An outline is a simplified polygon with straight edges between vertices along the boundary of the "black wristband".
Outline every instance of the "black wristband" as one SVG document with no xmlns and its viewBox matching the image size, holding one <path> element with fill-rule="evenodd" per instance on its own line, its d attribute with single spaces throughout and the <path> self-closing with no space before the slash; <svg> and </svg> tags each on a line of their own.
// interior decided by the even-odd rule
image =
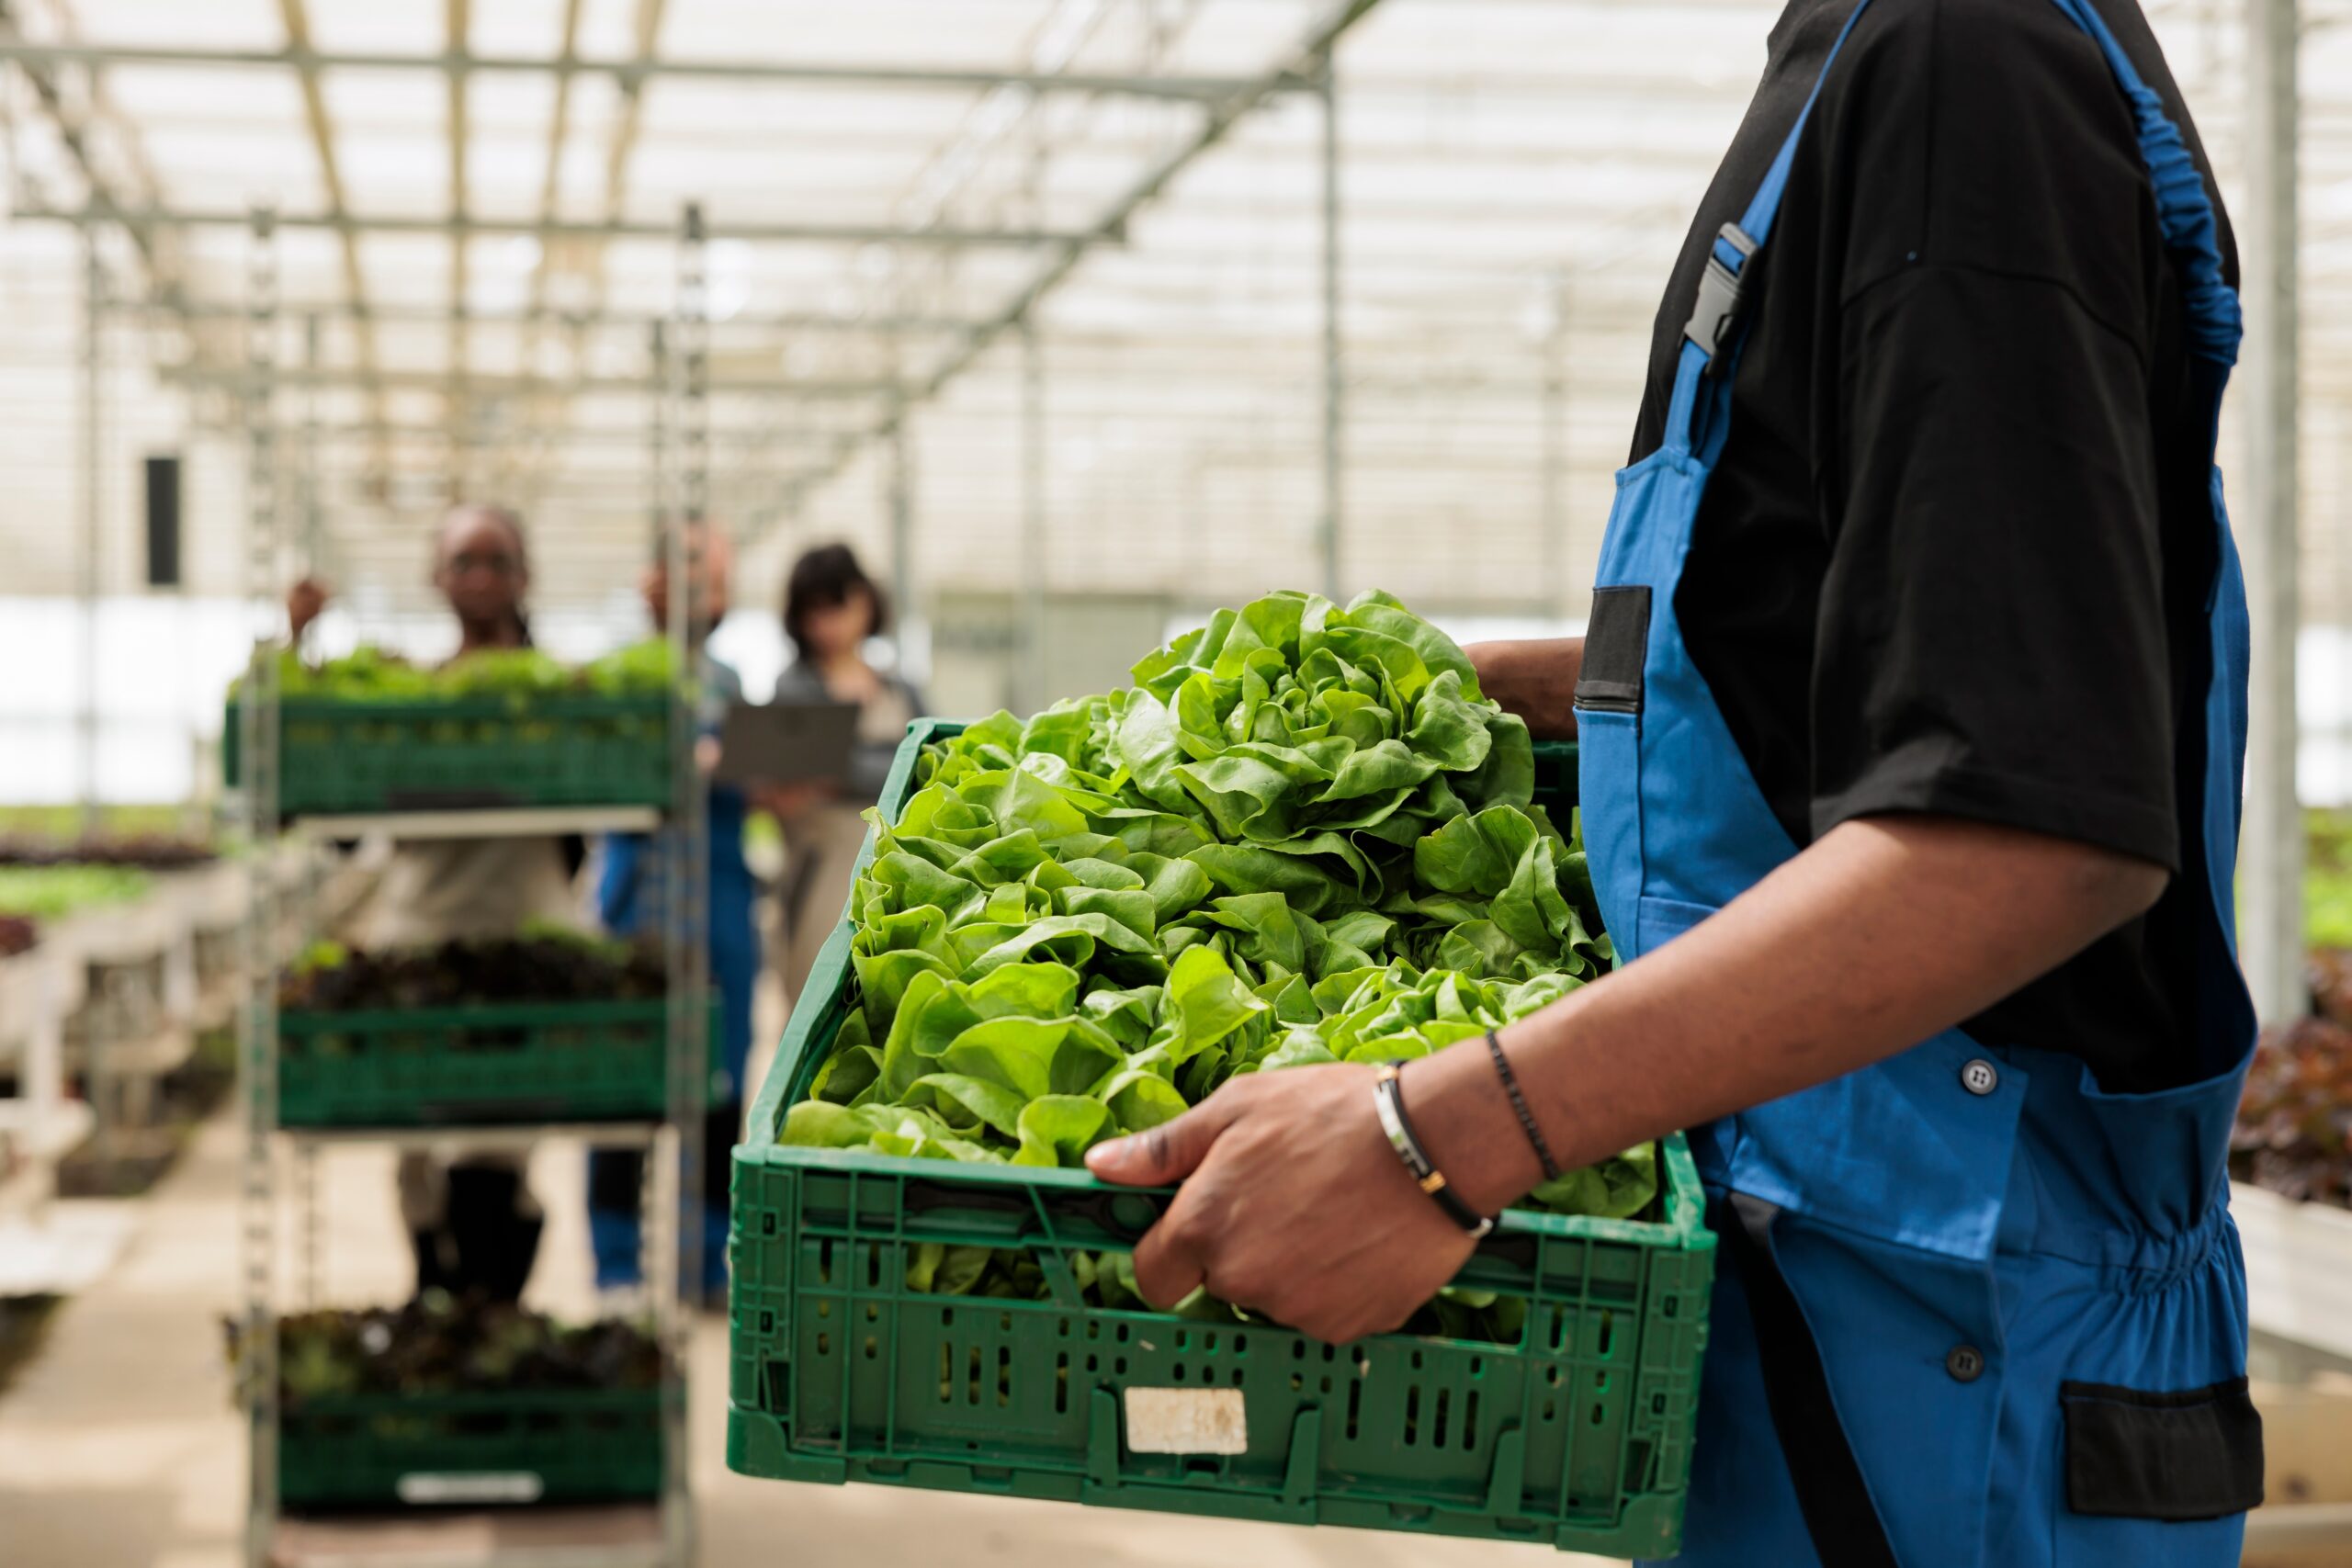
<svg viewBox="0 0 2352 1568">
<path fill-rule="evenodd" d="M 1493 1219 L 1479 1214 L 1452 1190 L 1444 1176 L 1431 1164 L 1407 1114 L 1401 1092 L 1400 1062 L 1379 1064 L 1375 1078 L 1375 1105 L 1384 1134 L 1416 1182 L 1459 1227 L 1473 1237 L 1484 1237 L 1493 1227 Z"/>
<path fill-rule="evenodd" d="M 1490 1028 L 1486 1032 L 1485 1038 L 1492 1061 L 1521 1125 L 1538 1160 L 1545 1180 L 1556 1179 L 1562 1173 L 1524 1100 L 1495 1030 Z"/>
</svg>

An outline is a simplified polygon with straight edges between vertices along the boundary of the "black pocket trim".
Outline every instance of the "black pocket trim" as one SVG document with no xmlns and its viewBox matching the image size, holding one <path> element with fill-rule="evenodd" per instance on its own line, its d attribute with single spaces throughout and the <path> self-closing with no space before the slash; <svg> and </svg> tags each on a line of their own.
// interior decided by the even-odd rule
<svg viewBox="0 0 2352 1568">
<path fill-rule="evenodd" d="M 1636 714 L 1642 710 L 1652 590 L 1646 585 L 1595 588 L 1578 680 L 1574 694 L 1574 706 L 1594 711 Z"/>
<path fill-rule="evenodd" d="M 2249 1396 L 2247 1380 L 2240 1378 L 2193 1390 L 2155 1392 L 2078 1382 L 2062 1382 L 2068 1506 L 2078 1515 L 2188 1521 L 2222 1517 L 2249 1511 L 2264 1501 L 2264 1456 L 2260 1416 Z"/>
</svg>

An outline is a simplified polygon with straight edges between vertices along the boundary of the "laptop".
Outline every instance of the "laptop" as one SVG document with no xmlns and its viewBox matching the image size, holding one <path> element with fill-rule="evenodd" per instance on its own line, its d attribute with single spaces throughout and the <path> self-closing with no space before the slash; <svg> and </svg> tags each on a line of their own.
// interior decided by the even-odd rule
<svg viewBox="0 0 2352 1568">
<path fill-rule="evenodd" d="M 765 705 L 737 703 L 729 704 L 720 728 L 721 756 L 715 775 L 719 782 L 737 784 L 789 784 L 818 780 L 847 780 L 862 708 L 854 703 L 783 701 Z"/>
</svg>

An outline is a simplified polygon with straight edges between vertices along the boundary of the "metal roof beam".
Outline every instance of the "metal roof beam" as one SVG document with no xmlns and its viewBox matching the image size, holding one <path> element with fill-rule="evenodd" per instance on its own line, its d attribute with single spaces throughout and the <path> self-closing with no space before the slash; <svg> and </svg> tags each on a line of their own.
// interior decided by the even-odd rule
<svg viewBox="0 0 2352 1568">
<path fill-rule="evenodd" d="M 68 107 L 62 85 L 53 70 L 25 61 L 22 71 L 84 181 L 91 200 L 115 206 L 119 201 L 92 147 L 90 133 L 108 109 L 101 83 L 94 73 L 87 84 L 86 100 L 78 115 Z M 174 305 L 184 297 L 185 276 L 171 236 L 160 236 L 151 225 L 126 222 L 123 226 L 147 272 L 151 292 L 158 302 Z M 135 129 L 124 122 L 119 139 L 129 157 L 131 175 L 151 195 L 161 188 Z M 19 25 L 9 0 L 0 0 L 0 49 L 23 44 L 14 31 Z M 202 346 L 190 332 L 188 340 L 200 353 Z"/>
<path fill-rule="evenodd" d="M 306 42 L 278 51 L 130 44 L 74 44 L 12 40 L 0 47 L 0 58 L 47 63 L 244 68 L 291 67 L 311 73 L 326 70 L 420 70 L 461 76 L 480 73 L 610 76 L 628 88 L 655 79 L 976 91 L 1008 85 L 1039 93 L 1116 96 L 1215 104 L 1256 88 L 1256 78 L 1049 72 L 832 62 L 582 58 L 566 52 L 554 58 L 477 53 L 458 47 L 437 54 L 320 51 Z"/>
<path fill-rule="evenodd" d="M 714 325 L 722 329 L 766 329 L 854 334 L 896 333 L 947 334 L 978 330 L 985 323 L 978 319 L 917 314 L 885 314 L 863 317 L 805 311 L 736 315 Z M 668 317 L 650 312 L 601 311 L 593 314 L 544 306 L 521 310 L 468 311 L 468 320 L 478 325 L 555 325 L 631 330 L 641 335 L 655 320 Z M 368 314 L 378 322 L 444 323 L 450 312 L 444 307 L 386 302 L 370 305 Z M 171 314 L 194 320 L 243 319 L 243 306 L 220 300 L 189 300 L 168 307 Z M 314 315 L 328 321 L 349 320 L 356 314 L 346 301 L 321 301 L 314 303 L 289 302 L 283 307 L 291 315 Z M 141 301 L 110 301 L 110 314 L 143 313 L 166 309 Z"/>
<path fill-rule="evenodd" d="M 347 207 L 332 124 L 325 104 L 319 72 L 315 67 L 300 67 L 299 77 L 307 124 L 328 201 L 327 218 L 341 235 L 341 254 L 346 286 L 354 309 L 354 332 L 361 365 L 373 367 L 377 361 L 377 347 L 373 326 L 368 316 L 367 295 L 356 231 L 347 226 Z M 311 48 L 306 0 L 278 0 L 289 53 Z M 226 222 L 200 225 L 251 229 L 252 213 L 225 214 Z M 381 420 L 380 404 L 370 409 L 371 418 Z"/>
<path fill-rule="evenodd" d="M 914 406 L 931 400 L 977 362 L 995 341 L 1018 328 L 1070 276 L 1095 242 L 1123 236 L 1133 216 L 1158 198 L 1192 163 L 1222 142 L 1238 120 L 1286 88 L 1317 85 L 1324 62 L 1339 39 L 1375 7 L 1380 0 L 1336 0 L 1302 39 L 1291 60 L 1236 94 L 1211 106 L 1195 133 L 1133 185 L 1102 216 L 1090 241 L 1074 242 L 1047 262 L 995 318 L 981 324 L 866 433 L 839 443 L 833 459 L 795 491 L 800 495 L 838 477 L 865 447 L 893 435 Z"/>
<path fill-rule="evenodd" d="M 444 370 L 280 367 L 270 374 L 274 385 L 288 388 L 447 390 L 451 378 Z M 558 378 L 501 375 L 470 377 L 468 387 L 478 399 L 539 394 L 657 393 L 668 384 L 663 378 L 630 376 Z M 886 399 L 903 395 L 905 385 L 890 379 L 777 379 L 715 380 L 710 389 L 714 396 L 748 396 L 822 400 Z M 161 380 L 177 385 L 242 389 L 250 378 L 243 369 L 168 366 L 156 371 Z"/>
<path fill-rule="evenodd" d="M 464 383 L 469 365 L 469 339 L 465 322 L 468 309 L 469 243 L 466 224 L 469 212 L 468 144 L 468 78 L 455 72 L 447 77 L 446 141 L 448 164 L 451 271 L 448 358 L 457 375 L 444 414 L 454 429 L 463 424 L 466 415 Z M 445 0 L 445 34 L 450 52 L 463 52 L 470 34 L 470 0 Z"/>
<path fill-rule="evenodd" d="M 891 243 L 949 248 L 1085 248 L 1123 241 L 1123 233 L 1097 229 L 1076 231 L 1023 228 L 974 229 L 797 222 L 713 223 L 710 238 L 767 243 Z M 277 220 L 280 228 L 332 230 L 345 236 L 347 245 L 359 235 L 372 233 L 474 236 L 530 236 L 543 241 L 607 241 L 616 239 L 674 239 L 674 223 L 614 220 L 594 222 L 486 217 L 416 217 L 354 214 L 337 206 L 327 211 L 283 213 Z M 168 224 L 190 228 L 248 228 L 249 216 L 224 209 L 187 209 L 119 204 L 100 198 L 78 209 L 38 206 L 19 209 L 15 216 L 30 220 Z"/>
<path fill-rule="evenodd" d="M 840 432 L 796 424 L 780 430 L 765 427 L 725 427 L 712 431 L 713 446 L 818 447 Z M 382 435 L 397 440 L 447 443 L 453 434 L 440 423 L 393 423 L 379 426 L 365 423 L 322 424 L 316 427 L 315 437 L 322 443 L 345 443 Z M 574 423 L 558 434 L 560 439 L 596 443 L 604 450 L 643 438 L 643 425 L 590 424 Z M 635 471 L 633 463 L 615 464 L 613 471 Z M 233 426 L 223 421 L 216 428 L 226 430 Z M 501 440 L 503 434 L 494 434 L 487 439 Z"/>
<path fill-rule="evenodd" d="M 570 136 L 572 77 L 569 72 L 559 74 L 555 80 L 538 213 L 542 223 L 555 221 L 559 209 L 563 152 Z M 542 243 L 533 263 L 520 363 L 526 372 L 537 372 L 541 367 L 540 350 L 548 318 L 545 308 L 551 262 L 549 247 Z M 568 62 L 575 57 L 583 0 L 566 0 L 560 28 L 558 59 Z M 500 489 L 511 491 L 527 456 L 519 446 L 508 449 L 501 458 Z M 537 444 L 543 452 L 548 443 L 540 437 Z"/>
</svg>

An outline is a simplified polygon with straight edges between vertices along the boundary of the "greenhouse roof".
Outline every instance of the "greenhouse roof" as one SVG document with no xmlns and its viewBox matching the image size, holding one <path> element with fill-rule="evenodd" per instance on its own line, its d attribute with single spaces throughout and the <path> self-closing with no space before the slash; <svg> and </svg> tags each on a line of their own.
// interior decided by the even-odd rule
<svg viewBox="0 0 2352 1568">
<path fill-rule="evenodd" d="M 665 412 L 651 336 L 698 265 L 709 322 L 710 505 L 747 538 L 762 582 L 798 544 L 845 536 L 888 559 L 892 433 L 908 436 L 914 570 L 927 585 L 1007 591 L 1024 581 L 1193 601 L 1325 579 L 1325 161 L 1336 164 L 1340 580 L 1460 608 L 1579 615 L 1615 467 L 1625 450 L 1658 283 L 1751 89 L 1779 0 L 448 0 L 441 6 L 320 0 L 6 0 L 0 9 L 12 212 L 0 235 L 0 394 L 12 503 L 0 525 L 19 592 L 72 592 L 79 580 L 84 231 L 96 235 L 104 277 L 101 580 L 136 580 L 136 457 L 188 452 L 190 587 L 227 594 L 245 586 L 244 404 L 256 203 L 273 211 L 275 414 L 296 514 L 314 474 L 322 565 L 397 606 L 420 603 L 428 525 L 450 495 L 512 501 L 532 519 L 543 597 L 584 605 L 627 591 L 658 501 L 654 433 Z M 2352 342 L 2352 35 L 2344 4 L 2308 6 L 2304 181 L 2310 518 L 2333 514 Z M 2238 174 L 2244 40 L 2228 0 L 2148 4 L 2227 189 Z M 2309 528 L 2304 592 L 2334 617 L 2352 596 L 2352 558 Z M 708 229 L 698 248 L 679 240 L 689 205 Z M 1320 66 L 1331 43 L 1330 145 Z M 1023 462 L 1046 478 L 1033 509 Z"/>
</svg>

